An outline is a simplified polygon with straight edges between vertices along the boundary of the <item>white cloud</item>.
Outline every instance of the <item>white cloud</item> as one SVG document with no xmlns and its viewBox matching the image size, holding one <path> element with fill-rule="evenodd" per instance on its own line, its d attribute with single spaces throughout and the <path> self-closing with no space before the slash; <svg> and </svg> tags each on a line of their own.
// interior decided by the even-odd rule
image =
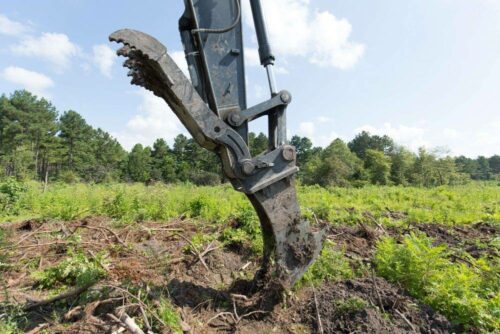
<svg viewBox="0 0 500 334">
<path fill-rule="evenodd" d="M 259 54 L 257 49 L 255 48 L 247 47 L 244 49 L 245 61 L 245 65 L 250 66 L 261 66 Z"/>
<path fill-rule="evenodd" d="M 328 123 L 332 123 L 330 118 L 324 116 L 320 116 L 313 121 L 309 121 L 300 123 L 297 133 L 298 135 L 309 138 L 315 146 L 319 146 L 324 147 L 328 146 L 332 141 L 340 137 L 338 133 L 332 130 Z"/>
<path fill-rule="evenodd" d="M 351 24 L 345 19 L 338 20 L 334 15 L 328 12 L 315 13 L 316 17 L 311 26 L 311 31 L 312 51 L 309 59 L 311 63 L 324 67 L 335 67 L 341 69 L 348 69 L 353 67 L 363 55 L 365 50 L 365 46 L 361 44 L 349 41 L 352 28 Z"/>
<path fill-rule="evenodd" d="M 109 78 L 113 77 L 112 76 L 112 69 L 117 58 L 114 50 L 106 45 L 102 44 L 93 46 L 93 61 L 103 75 Z"/>
<path fill-rule="evenodd" d="M 450 139 L 455 139 L 459 137 L 459 132 L 457 130 L 449 128 L 445 128 L 444 130 L 443 128 L 443 134 L 445 138 Z"/>
<path fill-rule="evenodd" d="M 325 116 L 319 116 L 318 118 L 317 116 L 317 121 L 321 123 L 330 123 L 334 121 L 329 117 Z"/>
<path fill-rule="evenodd" d="M 141 102 L 138 108 L 138 113 L 129 120 L 126 125 L 126 130 L 119 133 L 113 134 L 126 149 L 131 149 L 135 144 L 140 143 L 144 145 L 152 145 L 157 138 L 164 138 L 171 144 L 176 136 L 181 133 L 186 133 L 184 128 L 173 112 L 163 100 L 157 97 L 151 92 L 143 89 L 137 92 L 141 98 Z"/>
<path fill-rule="evenodd" d="M 67 35 L 59 33 L 43 33 L 39 38 L 31 37 L 26 37 L 18 44 L 11 47 L 11 50 L 16 54 L 20 55 L 40 58 L 50 62 L 54 67 L 56 71 L 61 72 L 69 67 L 72 57 L 78 55 L 80 52 L 79 47 L 71 42 Z"/>
<path fill-rule="evenodd" d="M 188 66 L 184 51 L 172 51 L 174 52 L 169 52 L 169 54 L 179 67 L 185 75 L 189 78 L 190 78 L 189 73 Z"/>
<path fill-rule="evenodd" d="M 487 156 L 491 156 L 496 154 L 500 154 L 500 119 L 487 124 L 485 124 L 483 128 L 479 129 L 478 131 L 467 136 L 463 136 L 463 140 L 457 143 L 454 152 L 473 157 L 480 155 Z"/>
<path fill-rule="evenodd" d="M 22 24 L 22 23 L 10 20 L 6 15 L 0 14 L 0 34 L 3 34 L 9 36 L 20 36 L 24 34 L 30 30 L 30 28 L 26 25 Z"/>
<path fill-rule="evenodd" d="M 48 94 L 46 90 L 54 85 L 54 84 L 51 78 L 43 74 L 25 69 L 19 67 L 11 66 L 4 69 L 1 74 L 2 78 L 23 89 L 25 89 L 37 95 L 45 97 L 50 99 L 50 94 Z"/>
<path fill-rule="evenodd" d="M 430 143 L 425 139 L 425 137 L 428 131 L 427 129 L 419 127 L 414 127 L 402 125 L 393 126 L 392 124 L 387 122 L 388 123 L 384 123 L 382 127 L 376 127 L 369 125 L 365 125 L 361 127 L 354 130 L 354 134 L 357 134 L 363 131 L 366 131 L 373 135 L 387 135 L 393 139 L 394 139 L 397 144 L 403 145 L 409 148 L 414 151 L 417 151 L 419 147 L 431 147 Z"/>
<path fill-rule="evenodd" d="M 285 75 L 289 74 L 289 72 L 287 68 L 282 66 L 277 66 L 276 65 L 275 70 L 277 74 Z"/>
<path fill-rule="evenodd" d="M 335 67 L 341 69 L 348 69 L 354 66 L 365 53 L 365 45 L 350 40 L 352 27 L 348 20 L 336 18 L 330 11 L 313 11 L 309 0 L 274 0 L 263 2 L 265 13 L 269 15 L 274 14 L 267 21 L 271 41 L 276 54 L 284 56 L 298 56 L 307 58 L 310 63 L 324 67 Z M 249 5 L 244 1 L 245 23 L 253 28 L 253 22 Z M 254 62 L 255 51 L 246 58 Z"/>
<path fill-rule="evenodd" d="M 314 136 L 315 132 L 315 124 L 312 122 L 303 122 L 299 124 L 299 133 L 302 137 L 303 136 L 311 138 Z"/>
</svg>

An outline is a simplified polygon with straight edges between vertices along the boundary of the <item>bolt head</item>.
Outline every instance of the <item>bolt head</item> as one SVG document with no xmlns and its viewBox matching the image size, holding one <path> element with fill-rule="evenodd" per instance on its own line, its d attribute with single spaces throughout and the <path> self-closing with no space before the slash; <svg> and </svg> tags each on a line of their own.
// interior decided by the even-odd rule
<svg viewBox="0 0 500 334">
<path fill-rule="evenodd" d="M 282 155 L 285 160 L 288 161 L 292 161 L 295 159 L 296 153 L 295 148 L 292 146 L 286 145 L 283 149 Z"/>
<path fill-rule="evenodd" d="M 281 93 L 281 98 L 282 102 L 287 104 L 288 103 L 290 102 L 291 98 L 290 94 L 288 92 L 285 92 Z"/>
<path fill-rule="evenodd" d="M 239 124 L 241 121 L 241 116 L 237 113 L 231 113 L 230 118 L 231 122 L 234 124 Z"/>
<path fill-rule="evenodd" d="M 249 160 L 245 160 L 247 161 L 243 161 L 241 165 L 243 173 L 246 175 L 250 175 L 254 172 L 255 168 L 255 164 L 251 161 Z"/>
</svg>

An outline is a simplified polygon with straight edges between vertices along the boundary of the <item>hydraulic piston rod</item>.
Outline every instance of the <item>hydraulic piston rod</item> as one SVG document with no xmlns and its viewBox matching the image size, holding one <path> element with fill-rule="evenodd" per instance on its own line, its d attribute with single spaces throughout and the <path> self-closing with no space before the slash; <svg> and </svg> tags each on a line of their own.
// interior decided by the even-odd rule
<svg viewBox="0 0 500 334">
<path fill-rule="evenodd" d="M 275 58 L 269 40 L 262 6 L 260 0 L 250 0 L 250 1 L 259 48 L 259 54 L 261 63 L 266 69 L 271 94 L 273 98 L 278 92 L 273 65 L 274 67 Z M 286 136 L 286 116 L 285 109 L 283 109 L 269 116 L 269 150 L 273 150 L 287 143 Z"/>
</svg>

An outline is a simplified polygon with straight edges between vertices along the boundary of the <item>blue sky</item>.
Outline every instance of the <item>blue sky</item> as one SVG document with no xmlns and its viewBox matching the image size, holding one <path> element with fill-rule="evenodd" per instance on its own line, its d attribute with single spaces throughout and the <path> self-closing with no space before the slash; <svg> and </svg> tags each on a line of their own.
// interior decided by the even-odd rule
<svg viewBox="0 0 500 334">
<path fill-rule="evenodd" d="M 278 88 L 290 90 L 294 97 L 288 116 L 289 133 L 309 136 L 316 145 L 326 145 L 337 137 L 349 140 L 362 129 L 378 134 L 386 134 L 415 151 L 420 146 L 431 148 L 441 147 L 455 155 L 462 154 L 469 156 L 500 154 L 500 0 L 362 0 L 263 0 L 273 45 L 277 52 Z M 0 93 L 10 93 L 17 89 L 25 88 L 51 99 L 60 112 L 71 109 L 80 112 L 91 125 L 110 131 L 127 149 L 137 142 L 149 145 L 158 137 L 166 138 L 170 143 L 177 134 L 185 131 L 165 104 L 140 88 L 130 85 L 121 59 L 114 56 L 115 45 L 108 43 L 107 36 L 116 29 L 128 27 L 147 32 L 162 41 L 180 64 L 184 61 L 176 23 L 183 10 L 183 0 L 108 1 L 86 0 L 1 0 L 0 8 Z M 251 104 L 268 98 L 265 71 L 257 64 L 255 37 L 248 10 L 248 0 L 243 0 L 248 82 L 248 97 Z M 264 120 L 260 120 L 250 128 L 259 131 L 266 129 Z"/>
</svg>

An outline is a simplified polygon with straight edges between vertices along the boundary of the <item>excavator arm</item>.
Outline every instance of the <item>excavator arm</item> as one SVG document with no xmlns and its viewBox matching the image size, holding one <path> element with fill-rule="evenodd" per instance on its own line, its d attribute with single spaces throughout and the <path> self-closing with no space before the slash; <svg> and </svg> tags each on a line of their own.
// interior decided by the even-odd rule
<svg viewBox="0 0 500 334">
<path fill-rule="evenodd" d="M 272 66 L 275 58 L 269 45 L 260 0 L 250 0 L 259 44 L 260 59 L 268 74 L 271 94 L 271 99 L 247 109 L 246 100 L 244 53 L 241 22 L 242 10 L 240 0 L 184 0 L 185 11 L 179 22 L 179 28 L 183 42 L 191 80 L 187 78 L 167 52 L 166 47 L 154 38 L 141 32 L 127 29 L 117 31 L 110 36 L 110 40 L 124 45 L 117 52 L 128 59 L 123 64 L 129 69 L 133 84 L 145 87 L 167 103 L 199 145 L 217 154 L 220 158 L 224 173 L 237 191 L 244 192 L 254 207 L 260 220 L 264 239 L 264 255 L 261 268 L 255 280 L 276 280 L 285 288 L 291 288 L 317 257 L 322 247 L 324 232 L 312 232 L 308 221 L 302 219 L 297 199 L 294 178 L 297 171 L 295 148 L 286 142 L 286 108 L 291 101 L 291 94 L 286 91 L 277 92 Z M 268 116 L 269 132 L 269 149 L 252 158 L 248 144 L 248 122 L 263 116 Z"/>
</svg>

